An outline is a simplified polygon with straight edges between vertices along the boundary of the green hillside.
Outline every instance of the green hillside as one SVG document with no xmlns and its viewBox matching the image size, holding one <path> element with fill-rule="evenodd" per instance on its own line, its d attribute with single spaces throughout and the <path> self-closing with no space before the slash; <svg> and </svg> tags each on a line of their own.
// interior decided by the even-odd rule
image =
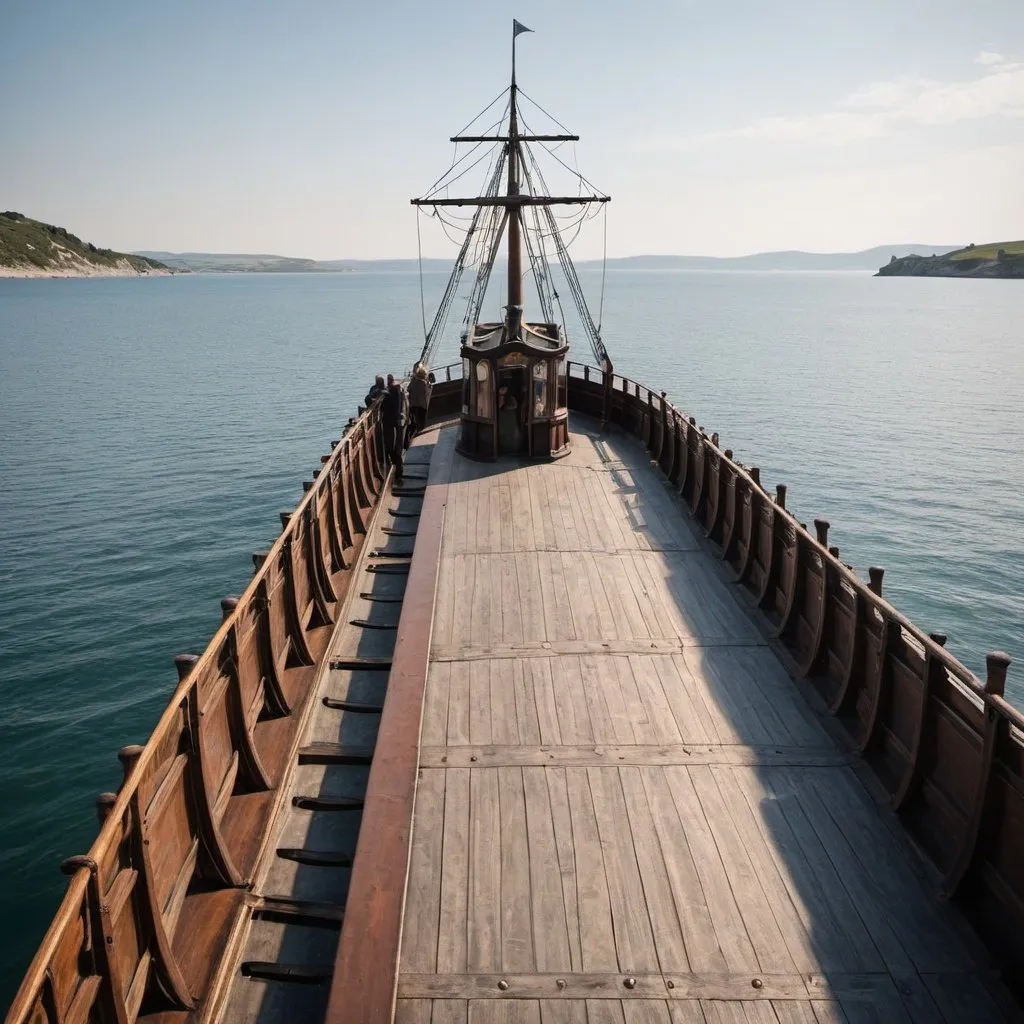
<svg viewBox="0 0 1024 1024">
<path fill-rule="evenodd" d="M 13 211 L 0 213 L 0 274 L 4 268 L 86 274 L 90 272 L 137 273 L 143 274 L 154 272 L 169 273 L 170 269 L 158 261 L 105 249 L 83 241 L 63 228 L 37 221 Z"/>
<path fill-rule="evenodd" d="M 985 244 L 980 246 L 972 245 L 946 254 L 946 258 L 953 260 L 998 260 L 1000 250 L 1004 251 L 1007 256 L 1024 256 L 1024 240 Z"/>
</svg>

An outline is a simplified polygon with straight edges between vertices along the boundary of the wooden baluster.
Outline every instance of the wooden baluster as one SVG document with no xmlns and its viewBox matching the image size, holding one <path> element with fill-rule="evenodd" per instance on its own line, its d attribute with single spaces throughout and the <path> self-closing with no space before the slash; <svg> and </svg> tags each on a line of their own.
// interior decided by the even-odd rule
<svg viewBox="0 0 1024 1024">
<path fill-rule="evenodd" d="M 325 489 L 325 508 L 327 540 L 331 559 L 331 575 L 349 569 L 350 565 L 344 554 L 344 544 L 339 526 L 338 513 L 336 506 L 334 468 L 328 470 L 328 483 Z"/>
<path fill-rule="evenodd" d="M 707 500 L 705 504 L 705 521 L 704 532 L 706 537 L 713 541 L 717 541 L 717 533 L 724 509 L 724 502 L 722 468 L 722 457 L 714 444 L 714 450 L 710 451 L 707 470 L 708 476 Z"/>
<path fill-rule="evenodd" d="M 354 537 L 356 533 L 366 534 L 366 523 L 360 502 L 360 490 L 358 484 L 358 459 L 353 456 L 353 442 L 349 440 L 344 451 L 345 465 L 344 483 L 346 488 L 347 507 L 352 527 Z"/>
<path fill-rule="evenodd" d="M 693 480 L 689 509 L 692 516 L 699 519 L 699 515 L 705 484 L 705 466 L 706 452 L 709 442 L 701 429 L 696 432 L 696 447 L 694 457 Z"/>
<path fill-rule="evenodd" d="M 679 443 L 678 414 L 673 410 L 669 418 L 667 430 L 667 465 L 663 467 L 670 484 L 676 484 L 678 476 L 679 456 Z"/>
<path fill-rule="evenodd" d="M 185 706 L 189 732 L 190 757 L 186 772 L 200 839 L 200 848 L 210 869 L 226 886 L 235 887 L 243 884 L 242 876 L 234 863 L 212 809 L 217 797 L 216 787 L 221 780 L 208 780 L 208 760 L 203 723 L 204 712 L 200 705 L 199 685 L 194 683 L 185 695 Z M 188 678 L 198 659 L 193 655 L 179 655 L 174 660 L 182 680 Z"/>
<path fill-rule="evenodd" d="M 861 630 L 860 623 L 864 601 L 855 589 L 850 596 L 850 611 L 853 621 L 853 627 L 850 637 L 849 650 L 845 652 L 847 661 L 842 667 L 842 673 L 835 693 L 829 703 L 829 710 L 835 716 L 847 710 L 848 699 L 854 690 L 854 682 L 860 662 L 861 642 Z M 843 587 L 842 569 L 839 568 L 839 588 Z M 839 558 L 839 549 L 835 548 L 835 557 Z M 829 548 L 830 554 L 833 549 Z"/>
<path fill-rule="evenodd" d="M 283 717 L 291 714 L 291 708 L 284 689 L 283 673 L 286 660 L 287 651 L 282 652 L 275 649 L 271 607 L 268 596 L 269 588 L 267 581 L 263 580 L 250 600 L 249 607 L 255 618 L 256 646 L 267 711 L 273 717 Z"/>
<path fill-rule="evenodd" d="M 799 675 L 805 678 L 813 672 L 821 652 L 825 632 L 828 590 L 827 565 L 818 551 L 806 550 L 806 557 L 812 560 L 816 570 L 820 571 L 820 588 L 818 600 L 808 618 L 812 628 L 812 636 L 805 656 L 799 667 Z M 814 522 L 817 543 L 827 550 L 828 531 L 830 524 L 826 520 L 816 518 Z M 814 576 L 819 574 L 813 570 L 809 570 Z"/>
<path fill-rule="evenodd" d="M 111 956 L 114 937 L 109 911 L 102 896 L 97 862 L 86 856 L 74 856 L 64 860 L 60 866 L 61 872 L 71 878 L 84 868 L 89 872 L 84 898 L 87 933 L 85 947 L 90 954 L 92 975 L 99 978 L 99 984 L 92 996 L 90 1006 L 80 1005 L 78 991 L 72 1004 L 74 1008 L 74 1019 L 82 1021 L 94 1019 L 92 1009 L 99 1002 L 100 1019 L 118 1024 L 129 1024 L 126 1008 L 124 986 L 121 978 L 117 976 Z M 79 992 L 84 992 L 80 984 Z"/>
<path fill-rule="evenodd" d="M 667 426 L 667 412 L 668 404 L 666 400 L 666 392 L 661 392 L 660 397 L 660 413 L 657 418 L 658 429 L 656 439 L 652 437 L 652 453 L 655 462 L 661 464 L 662 454 L 665 448 L 665 438 Z"/>
<path fill-rule="evenodd" d="M 372 507 L 373 502 L 368 484 L 366 465 L 366 442 L 365 435 L 354 431 L 350 439 L 350 452 L 354 471 L 353 476 L 353 482 L 361 520 L 363 515 L 363 510 Z"/>
<path fill-rule="evenodd" d="M 984 723 L 975 790 L 969 816 L 961 843 L 952 865 L 943 882 L 942 895 L 950 898 L 956 891 L 969 871 L 975 856 L 979 835 L 985 814 L 996 748 L 1002 736 L 1009 732 L 1009 722 L 992 704 L 986 703 L 984 714 Z M 987 695 L 1003 697 L 1007 674 L 1011 659 L 1005 652 L 997 651 L 988 654 L 986 658 L 987 673 L 984 691 Z"/>
<path fill-rule="evenodd" d="M 793 620 L 801 590 L 801 558 L 810 553 L 805 551 L 802 540 L 803 530 L 798 530 L 794 522 L 788 517 L 781 517 L 781 528 L 783 536 L 783 549 L 781 553 L 778 577 L 778 589 L 782 591 L 785 603 L 781 609 L 777 609 L 780 619 L 775 635 L 782 639 Z"/>
<path fill-rule="evenodd" d="M 945 670 L 941 657 L 935 654 L 931 648 L 926 648 L 918 712 L 914 724 L 908 751 L 908 764 L 901 781 L 892 797 L 892 805 L 895 810 L 899 811 L 916 791 L 920 781 L 920 757 L 929 715 L 931 694 L 935 687 L 944 682 Z M 929 634 L 929 639 L 940 647 L 944 647 L 947 641 L 947 635 L 934 632 Z"/>
<path fill-rule="evenodd" d="M 676 490 L 680 498 L 685 498 L 685 493 L 690 475 L 690 440 L 692 418 L 689 422 L 685 418 L 681 418 L 678 425 L 679 463 L 676 485 Z"/>
<path fill-rule="evenodd" d="M 305 514 L 304 545 L 310 588 L 324 624 L 334 624 L 333 609 L 338 600 L 331 583 L 331 570 L 326 562 L 322 535 L 320 529 L 320 516 L 315 506 L 315 501 L 306 506 Z"/>
<path fill-rule="evenodd" d="M 178 1010 L 194 1009 L 195 1000 L 186 983 L 173 952 L 164 924 L 154 885 L 152 860 L 145 825 L 145 813 L 141 803 L 139 786 L 137 782 L 131 790 L 129 836 L 132 849 L 132 861 L 139 873 L 141 884 L 136 883 L 139 894 L 138 904 L 143 934 L 147 936 L 152 958 L 153 971 L 159 988 Z M 136 744 L 121 748 L 118 754 L 124 769 L 125 784 L 130 781 L 133 770 L 144 748 Z"/>
<path fill-rule="evenodd" d="M 869 704 L 858 746 L 862 753 L 868 750 L 877 738 L 882 710 L 887 705 L 892 684 L 890 668 L 890 648 L 894 635 L 899 637 L 901 626 L 892 622 L 887 614 L 872 608 L 872 617 L 876 618 L 880 615 L 882 619 L 878 636 L 872 638 L 874 642 L 866 645 L 863 673 L 863 687 L 869 697 Z M 880 592 L 882 570 L 878 570 L 878 587 Z"/>
<path fill-rule="evenodd" d="M 756 531 L 760 518 L 760 506 L 763 500 L 762 493 L 759 486 L 759 470 L 756 466 L 749 469 L 748 478 L 738 483 L 740 489 L 738 514 L 739 518 L 739 532 L 737 544 L 738 552 L 738 560 L 734 582 L 743 583 L 748 579 L 753 563 Z"/>
<path fill-rule="evenodd" d="M 644 408 L 642 432 L 641 438 L 649 454 L 653 455 L 655 444 L 655 425 L 654 394 L 648 391 L 647 396 L 647 402 Z"/>
<path fill-rule="evenodd" d="M 721 560 L 728 562 L 736 553 L 738 537 L 740 491 L 739 486 L 739 473 L 734 465 L 730 464 L 722 467 L 725 477 L 723 492 L 723 512 L 722 516 L 723 526 L 720 556 Z M 732 451 L 726 450 L 726 456 L 731 462 L 732 456 Z"/>
</svg>

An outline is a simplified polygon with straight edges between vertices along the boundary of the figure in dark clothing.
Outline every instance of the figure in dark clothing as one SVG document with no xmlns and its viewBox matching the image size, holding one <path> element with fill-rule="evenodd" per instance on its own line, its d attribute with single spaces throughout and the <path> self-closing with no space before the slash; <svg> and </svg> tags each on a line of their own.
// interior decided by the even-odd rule
<svg viewBox="0 0 1024 1024">
<path fill-rule="evenodd" d="M 405 393 L 400 384 L 396 382 L 393 375 L 389 374 L 387 378 L 387 386 L 381 406 L 381 421 L 383 430 L 385 452 L 386 456 L 395 469 L 394 482 L 400 484 L 403 480 L 403 456 L 405 429 L 407 418 L 407 401 Z"/>
<path fill-rule="evenodd" d="M 408 389 L 409 415 L 410 422 L 406 444 L 406 449 L 413 437 L 422 430 L 425 425 L 432 387 L 428 380 L 426 367 L 420 364 L 416 369 L 409 383 Z"/>
<path fill-rule="evenodd" d="M 385 381 L 383 376 L 377 375 L 374 383 L 364 400 L 364 404 L 366 408 L 371 407 L 373 403 L 385 393 Z"/>
</svg>

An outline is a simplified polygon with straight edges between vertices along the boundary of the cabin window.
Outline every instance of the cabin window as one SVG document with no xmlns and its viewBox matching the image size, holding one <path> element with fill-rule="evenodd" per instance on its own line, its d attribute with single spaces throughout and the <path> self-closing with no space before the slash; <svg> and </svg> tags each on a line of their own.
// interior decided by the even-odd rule
<svg viewBox="0 0 1024 1024">
<path fill-rule="evenodd" d="M 550 416 L 548 396 L 548 365 L 546 361 L 540 360 L 533 365 L 533 413 L 535 419 Z"/>
<path fill-rule="evenodd" d="M 557 384 L 557 406 L 559 410 L 564 409 L 567 405 L 567 388 L 565 362 L 564 358 L 558 360 L 556 372 Z"/>
<path fill-rule="evenodd" d="M 476 365 L 476 415 L 490 420 L 493 416 L 492 407 L 492 389 L 490 385 L 490 366 L 488 360 L 481 360 Z"/>
</svg>

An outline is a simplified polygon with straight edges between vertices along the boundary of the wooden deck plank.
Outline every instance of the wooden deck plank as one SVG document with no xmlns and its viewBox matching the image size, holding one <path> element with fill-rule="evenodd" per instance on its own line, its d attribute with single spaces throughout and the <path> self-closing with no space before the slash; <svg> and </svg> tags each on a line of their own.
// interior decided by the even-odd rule
<svg viewBox="0 0 1024 1024">
<path fill-rule="evenodd" d="M 444 1000 L 438 999 L 433 1001 L 433 1010 L 430 1024 L 468 1024 L 468 1018 L 469 1004 L 468 1000 Z"/>
<path fill-rule="evenodd" d="M 448 663 L 432 663 L 428 673 L 421 729 L 421 744 L 426 746 L 447 745 L 449 694 L 452 665 Z"/>
<path fill-rule="evenodd" d="M 542 1024 L 589 1024 L 587 1016 L 587 1009 L 585 1000 L 556 999 L 558 1000 L 540 1000 L 541 1020 Z"/>
<path fill-rule="evenodd" d="M 557 853 L 553 817 L 545 768 L 526 768 L 522 770 L 525 799 L 529 855 L 529 892 L 532 914 L 533 943 L 537 970 L 541 972 L 570 971 L 572 967 L 569 946 L 567 915 L 563 895 L 563 882 Z"/>
<path fill-rule="evenodd" d="M 503 970 L 521 972 L 535 971 L 531 901 L 528 897 L 531 886 L 531 879 L 523 773 L 521 768 L 498 768 L 497 772 L 500 815 L 501 905 L 501 965 Z"/>
<path fill-rule="evenodd" d="M 497 743 L 514 743 L 519 741 L 519 733 L 514 684 L 514 671 L 517 663 L 512 661 L 497 661 L 490 664 L 490 699 L 492 740 Z"/>
<path fill-rule="evenodd" d="M 554 684 L 551 671 L 551 661 L 547 659 L 539 659 L 532 661 L 522 661 L 523 668 L 533 692 L 533 699 L 537 714 L 540 743 L 548 746 L 561 745 L 561 733 Z"/>
<path fill-rule="evenodd" d="M 470 971 L 496 971 L 501 969 L 501 846 L 498 783 L 497 772 L 474 769 L 470 771 L 470 842 L 467 964 Z"/>
<path fill-rule="evenodd" d="M 536 550 L 519 551 L 514 558 L 519 585 L 520 614 L 522 625 L 523 640 L 543 640 L 547 636 L 540 566 L 540 556 Z"/>
<path fill-rule="evenodd" d="M 709 766 L 696 766 L 687 770 L 701 805 L 725 867 L 728 879 L 762 971 L 769 973 L 793 973 L 796 969 L 761 882 L 756 873 L 747 850 L 737 832 Z"/>
<path fill-rule="evenodd" d="M 470 769 L 449 769 L 436 772 L 444 777 L 445 793 L 445 805 L 443 826 L 442 871 L 440 886 L 437 956 L 437 971 L 441 973 L 455 973 L 468 971 L 467 941 L 471 820 Z"/>
<path fill-rule="evenodd" d="M 538 1000 L 474 1000 L 469 1002 L 468 1024 L 541 1024 L 540 1009 Z"/>
<path fill-rule="evenodd" d="M 494 739 L 491 717 L 491 698 L 490 693 L 492 668 L 493 663 L 485 661 L 469 662 L 469 740 L 473 745 L 493 743 Z"/>
<path fill-rule="evenodd" d="M 571 819 L 580 937 L 582 971 L 616 971 L 618 967 L 609 894 L 603 854 L 589 781 L 586 769 L 566 769 L 565 776 Z"/>
<path fill-rule="evenodd" d="M 593 743 L 595 739 L 595 728 L 588 705 L 581 661 L 580 657 L 562 657 L 553 662 L 552 673 L 560 733 L 563 743 Z"/>
<path fill-rule="evenodd" d="M 603 856 L 614 928 L 615 943 L 620 969 L 630 972 L 659 970 L 658 955 L 650 922 L 629 825 L 629 820 L 617 769 L 587 769 Z"/>
<path fill-rule="evenodd" d="M 737 772 L 734 780 L 751 810 L 751 817 L 760 829 L 775 858 L 778 869 L 804 927 L 811 939 L 820 968 L 825 971 L 849 970 L 866 972 L 883 970 L 883 964 L 858 914 L 850 902 L 830 860 L 807 826 L 799 836 L 765 783 L 753 772 Z"/>
<path fill-rule="evenodd" d="M 452 663 L 449 684 L 449 701 L 447 723 L 447 746 L 454 746 L 470 743 L 470 665 L 463 663 Z"/>
<path fill-rule="evenodd" d="M 618 769 L 618 771 L 643 897 L 654 940 L 657 957 L 661 970 L 671 972 L 689 972 L 690 968 L 685 942 L 660 844 L 638 767 Z"/>
<path fill-rule="evenodd" d="M 734 897 L 729 877 L 687 769 L 670 767 L 663 770 L 689 845 L 718 942 L 730 971 L 757 971 L 759 966 L 747 929 Z"/>
<path fill-rule="evenodd" d="M 417 788 L 414 837 L 411 854 L 406 900 L 405 925 L 403 930 L 401 960 L 404 970 L 425 972 L 437 970 L 437 959 L 442 871 L 442 853 L 445 816 L 445 773 L 441 771 L 422 772 Z"/>
<path fill-rule="evenodd" d="M 565 771 L 560 769 L 547 769 L 544 773 L 547 788 L 552 821 L 554 842 L 561 886 L 561 897 L 565 915 L 570 968 L 574 972 L 584 970 L 581 941 L 581 915 L 579 906 L 574 829 L 571 813 Z"/>
<path fill-rule="evenodd" d="M 681 743 L 683 738 L 658 671 L 658 660 L 646 657 L 632 656 L 628 660 L 637 694 L 637 698 L 646 709 L 646 728 L 643 735 L 643 742 L 660 745 L 665 744 Z"/>
</svg>

